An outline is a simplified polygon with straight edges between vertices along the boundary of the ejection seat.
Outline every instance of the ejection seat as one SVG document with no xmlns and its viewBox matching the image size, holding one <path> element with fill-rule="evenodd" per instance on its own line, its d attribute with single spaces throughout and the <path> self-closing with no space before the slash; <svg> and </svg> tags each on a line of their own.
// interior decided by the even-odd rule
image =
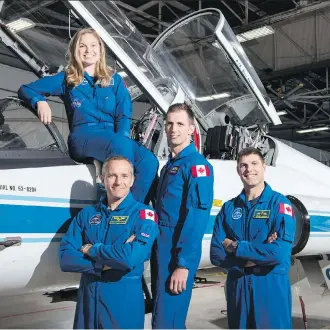
<svg viewBox="0 0 330 330">
<path fill-rule="evenodd" d="M 216 126 L 208 129 L 206 139 L 204 146 L 204 156 L 209 157 L 215 159 L 231 159 L 231 151 L 235 145 L 236 137 L 235 132 L 229 124 L 225 126 Z"/>
</svg>

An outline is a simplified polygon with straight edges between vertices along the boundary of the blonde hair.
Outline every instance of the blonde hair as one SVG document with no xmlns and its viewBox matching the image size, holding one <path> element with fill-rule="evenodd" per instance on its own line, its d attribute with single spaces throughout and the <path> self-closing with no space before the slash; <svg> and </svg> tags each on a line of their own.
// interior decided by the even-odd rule
<svg viewBox="0 0 330 330">
<path fill-rule="evenodd" d="M 91 28 L 84 28 L 79 30 L 70 41 L 67 53 L 68 63 L 65 69 L 67 83 L 70 85 L 76 86 L 82 83 L 84 78 L 84 70 L 79 54 L 79 46 L 82 36 L 86 34 L 91 34 L 98 40 L 100 47 L 100 58 L 95 67 L 95 75 L 99 84 L 103 87 L 109 86 L 113 72 L 111 68 L 106 65 L 105 52 L 105 47 L 103 41 L 95 30 Z"/>
</svg>

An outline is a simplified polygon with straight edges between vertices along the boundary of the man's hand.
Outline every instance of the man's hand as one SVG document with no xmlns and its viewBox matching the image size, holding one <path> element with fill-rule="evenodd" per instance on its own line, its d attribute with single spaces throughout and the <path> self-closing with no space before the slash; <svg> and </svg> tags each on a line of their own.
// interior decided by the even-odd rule
<svg viewBox="0 0 330 330">
<path fill-rule="evenodd" d="M 249 260 L 248 260 L 246 264 L 245 263 L 244 268 L 250 267 L 254 267 L 256 264 L 253 262 Z"/>
<path fill-rule="evenodd" d="M 227 252 L 232 253 L 236 250 L 234 246 L 232 245 L 234 241 L 227 238 L 222 242 L 222 244 L 224 248 Z"/>
<path fill-rule="evenodd" d="M 233 240 L 231 240 L 227 238 L 222 242 L 223 247 L 226 249 L 232 244 Z"/>
<path fill-rule="evenodd" d="M 133 242 L 136 237 L 135 233 L 134 235 L 133 233 L 126 241 L 125 243 L 129 243 Z"/>
<path fill-rule="evenodd" d="M 277 238 L 277 233 L 275 232 L 269 236 L 267 240 L 267 243 L 271 243 L 275 241 Z M 256 266 L 257 265 L 253 262 L 249 260 L 248 260 L 246 264 L 245 263 L 244 268 Z"/>
<path fill-rule="evenodd" d="M 94 245 L 90 244 L 86 244 L 82 250 L 81 248 L 81 252 L 86 255 L 89 255 L 89 252 L 90 248 Z"/>
<path fill-rule="evenodd" d="M 105 264 L 102 270 L 104 271 L 112 269 L 113 268 L 106 265 Z"/>
<path fill-rule="evenodd" d="M 267 240 L 267 243 L 271 243 L 275 241 L 277 238 L 277 233 L 275 232 L 269 236 Z"/>
<path fill-rule="evenodd" d="M 188 276 L 189 270 L 184 268 L 177 268 L 173 273 L 170 280 L 170 286 L 169 288 L 172 293 L 177 294 L 181 293 L 182 291 L 186 290 L 186 283 Z"/>
</svg>

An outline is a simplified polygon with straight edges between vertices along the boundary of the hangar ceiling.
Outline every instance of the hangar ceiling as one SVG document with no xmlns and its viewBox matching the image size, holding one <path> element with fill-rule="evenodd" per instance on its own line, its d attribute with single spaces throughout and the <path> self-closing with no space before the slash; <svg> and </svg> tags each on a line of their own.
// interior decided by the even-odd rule
<svg viewBox="0 0 330 330">
<path fill-rule="evenodd" d="M 166 1 L 125 0 L 116 2 L 146 37 L 151 41 L 171 23 L 193 11 L 200 9 L 213 7 L 221 10 L 236 34 L 267 25 L 273 26 L 274 34 L 242 43 L 243 47 L 262 80 L 277 110 L 285 114 L 281 115 L 282 125 L 271 127 L 270 134 L 274 136 L 321 149 L 330 151 L 330 101 L 328 77 L 328 66 L 330 66 L 330 45 L 328 36 L 330 28 L 330 1 L 266 0 L 226 0 L 210 1 L 206 0 L 198 1 Z M 329 130 L 298 134 L 297 130 L 322 127 L 326 129 L 329 124 Z"/>
<path fill-rule="evenodd" d="M 257 28 L 270 25 L 274 30 L 273 34 L 241 43 L 243 47 L 262 80 L 278 112 L 281 111 L 282 125 L 271 127 L 270 134 L 277 137 L 314 147 L 330 151 L 330 118 L 329 72 L 330 60 L 330 45 L 328 35 L 330 24 L 330 1 L 290 0 L 199 0 L 175 1 L 119 0 L 115 2 L 143 34 L 151 42 L 167 27 L 180 18 L 196 10 L 213 7 L 221 10 L 236 34 L 242 33 Z M 71 34 L 79 27 L 72 15 L 68 17 L 66 11 L 61 9 L 60 1 L 52 0 L 39 1 L 35 0 L 11 2 L 0 0 L 0 17 L 6 14 L 6 10 L 19 13 L 22 9 L 32 12 L 38 9 L 43 16 L 39 19 L 46 19 L 49 28 L 56 27 L 57 32 L 65 34 L 68 40 L 67 27 L 71 24 Z M 14 60 L 6 50 L 1 47 L 0 51 L 2 58 L 10 63 Z M 323 131 L 300 134 L 296 130 L 323 127 Z M 48 49 L 56 55 L 64 44 L 53 45 Z M 28 29 L 24 36 L 32 43 L 34 35 L 29 37 Z M 40 48 L 40 54 L 46 50 Z M 39 37 L 44 37 L 42 30 Z"/>
</svg>

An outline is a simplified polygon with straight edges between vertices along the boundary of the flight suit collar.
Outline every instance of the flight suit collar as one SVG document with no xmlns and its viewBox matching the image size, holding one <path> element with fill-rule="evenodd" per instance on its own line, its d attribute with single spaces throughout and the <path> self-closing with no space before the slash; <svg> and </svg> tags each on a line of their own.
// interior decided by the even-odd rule
<svg viewBox="0 0 330 330">
<path fill-rule="evenodd" d="M 179 154 L 172 158 L 170 154 L 169 157 L 169 161 L 173 161 L 176 160 L 189 156 L 191 154 L 196 152 L 197 151 L 194 145 L 194 143 L 190 143 L 189 145 L 182 150 Z"/>
<path fill-rule="evenodd" d="M 265 187 L 259 199 L 258 203 L 266 202 L 267 201 L 271 198 L 273 190 L 272 189 L 267 183 L 266 181 L 265 183 Z M 246 203 L 247 202 L 245 193 L 244 188 L 239 196 L 239 199 L 244 203 Z"/>
<path fill-rule="evenodd" d="M 94 85 L 95 81 L 94 77 L 90 76 L 87 72 L 84 72 L 84 79 L 86 79 L 88 83 L 92 86 Z"/>
<path fill-rule="evenodd" d="M 120 203 L 114 211 L 118 211 L 129 207 L 129 206 L 135 202 L 136 202 L 131 193 L 129 192 L 125 199 Z M 108 209 L 107 201 L 107 197 L 106 195 L 101 198 L 101 202 L 98 205 L 98 207 L 101 211 L 106 212 L 112 212 L 112 210 L 110 209 Z"/>
</svg>

